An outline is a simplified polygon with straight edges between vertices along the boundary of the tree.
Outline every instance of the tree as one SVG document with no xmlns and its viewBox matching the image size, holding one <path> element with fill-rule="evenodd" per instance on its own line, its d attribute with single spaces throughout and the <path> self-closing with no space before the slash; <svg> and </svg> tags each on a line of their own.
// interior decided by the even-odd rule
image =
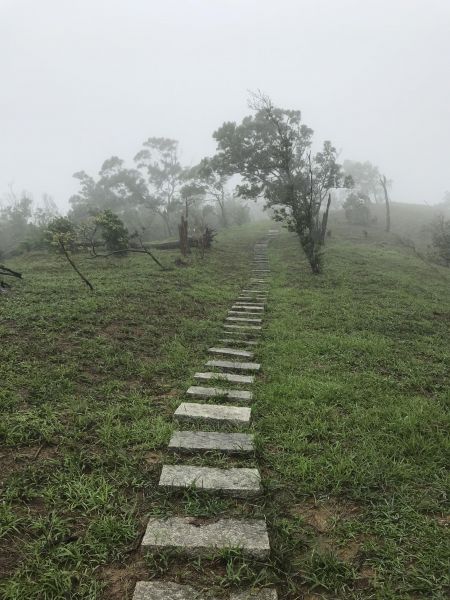
<svg viewBox="0 0 450 600">
<path fill-rule="evenodd" d="M 387 179 L 385 175 L 380 175 L 379 179 L 383 190 L 385 200 L 386 214 L 386 232 L 390 232 L 391 223 L 390 210 L 390 199 L 388 193 L 388 187 L 392 184 Z"/>
<path fill-rule="evenodd" d="M 183 184 L 183 177 L 184 171 L 178 159 L 178 141 L 165 138 L 150 138 L 143 144 L 143 148 L 135 157 L 135 161 L 140 172 L 144 174 L 148 187 L 148 195 L 145 204 L 153 211 L 160 215 L 166 226 L 168 235 L 173 234 L 172 215 L 182 207 L 182 201 L 180 195 L 180 190 Z"/>
<path fill-rule="evenodd" d="M 349 223 L 357 225 L 368 225 L 370 216 L 370 200 L 367 196 L 358 191 L 352 191 L 347 197 L 343 205 L 346 217 Z"/>
<path fill-rule="evenodd" d="M 343 161 L 343 170 L 346 175 L 352 178 L 355 189 L 359 191 L 371 201 L 378 203 L 382 202 L 380 183 L 380 173 L 378 167 L 368 161 L 362 162 L 348 160 Z"/>
<path fill-rule="evenodd" d="M 276 108 L 269 98 L 260 94 L 255 96 L 251 106 L 255 112 L 254 116 L 247 116 L 239 125 L 231 122 L 225 123 L 214 134 L 218 147 L 216 158 L 222 173 L 227 175 L 240 174 L 243 181 L 236 187 L 240 198 L 253 199 L 264 197 L 267 208 L 272 208 L 276 219 L 284 222 L 289 230 L 296 232 L 310 264 L 313 273 L 320 273 L 322 266 L 322 251 L 326 230 L 331 189 L 344 185 L 343 171 L 337 161 L 337 153 L 330 141 L 325 142 L 321 151 L 313 155 L 311 149 L 313 131 L 301 122 L 301 112 Z"/>
<path fill-rule="evenodd" d="M 212 158 L 205 158 L 195 167 L 191 171 L 191 175 L 203 191 L 206 200 L 211 200 L 219 207 L 221 225 L 225 228 L 228 224 L 228 219 L 226 211 L 227 193 L 226 187 L 229 177 L 221 171 L 220 164 L 215 156 Z"/>
<path fill-rule="evenodd" d="M 450 266 L 450 220 L 446 220 L 443 215 L 439 215 L 432 225 L 432 243 L 438 254 L 439 258 L 443 261 L 446 266 Z"/>
</svg>

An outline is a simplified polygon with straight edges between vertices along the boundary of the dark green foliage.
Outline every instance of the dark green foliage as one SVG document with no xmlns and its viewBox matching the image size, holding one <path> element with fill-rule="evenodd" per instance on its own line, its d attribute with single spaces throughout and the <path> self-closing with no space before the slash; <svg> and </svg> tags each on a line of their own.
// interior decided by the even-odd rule
<svg viewBox="0 0 450 600">
<path fill-rule="evenodd" d="M 104 242 L 106 250 L 113 251 L 126 250 L 129 243 L 129 234 L 124 224 L 120 218 L 109 209 L 106 209 L 95 216 L 95 222 L 100 230 L 100 236 Z"/>
<path fill-rule="evenodd" d="M 312 156 L 311 149 L 313 131 L 301 122 L 301 112 L 276 108 L 267 97 L 261 96 L 254 101 L 255 115 L 246 117 L 240 125 L 225 123 L 214 135 L 218 145 L 216 160 L 225 175 L 240 174 L 243 182 L 236 187 L 240 197 L 248 199 L 265 198 L 267 208 L 272 208 L 275 219 L 284 222 L 289 230 L 297 233 L 313 272 L 320 273 L 322 265 L 322 248 L 324 243 L 329 205 L 327 201 L 331 189 L 339 187 L 344 183 L 342 170 L 336 159 L 336 150 L 328 140 L 321 151 Z"/>
<path fill-rule="evenodd" d="M 347 197 L 343 205 L 346 217 L 349 223 L 357 225 L 368 225 L 370 217 L 370 202 L 367 196 L 361 193 L 355 192 L 351 192 Z"/>
</svg>

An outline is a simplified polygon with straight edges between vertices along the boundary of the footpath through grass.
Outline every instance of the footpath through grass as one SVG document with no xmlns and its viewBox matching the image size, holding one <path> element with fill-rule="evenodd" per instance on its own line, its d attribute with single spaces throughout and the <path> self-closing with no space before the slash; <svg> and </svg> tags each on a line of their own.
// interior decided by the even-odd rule
<svg viewBox="0 0 450 600">
<path fill-rule="evenodd" d="M 204 260 L 194 256 L 192 266 L 161 273 L 146 256 L 87 263 L 87 274 L 97 288 L 91 295 L 60 259 L 34 256 L 11 263 L 26 275 L 9 296 L 0 298 L 1 429 L 4 503 L 0 505 L 0 570 L 4 576 L 0 597 L 9 600 L 130 600 L 136 579 L 166 578 L 220 594 L 231 588 L 276 583 L 282 600 L 447 598 L 448 591 L 449 542 L 445 469 L 448 465 L 450 282 L 448 271 L 426 265 L 392 240 L 364 240 L 357 229 L 334 233 L 327 249 L 327 266 L 324 276 L 311 276 L 294 236 L 283 234 L 269 248 L 273 280 L 263 342 L 256 352 L 264 370 L 256 385 L 253 411 L 258 457 L 231 460 L 219 455 L 186 457 L 192 464 L 260 466 L 266 491 L 261 500 L 245 502 L 192 491 L 171 495 L 157 490 L 161 464 L 176 460 L 166 452 L 174 411 L 206 357 L 206 349 L 221 337 L 222 319 L 248 276 L 253 244 L 267 224 L 228 231 Z M 269 564 L 248 562 L 236 550 L 191 562 L 173 551 L 143 556 L 138 548 L 148 517 L 179 514 L 202 518 L 233 517 L 268 518 L 273 554 Z"/>
<path fill-rule="evenodd" d="M 217 341 L 225 313 L 248 275 L 253 243 L 258 238 L 259 226 L 222 233 L 212 251 L 202 259 L 194 253 L 191 266 L 161 272 L 147 256 L 88 261 L 77 257 L 96 290 L 90 294 L 62 258 L 40 255 L 18 259 L 9 263 L 24 273 L 24 281 L 15 283 L 13 293 L 0 297 L 1 434 L 0 572 L 3 578 L 0 597 L 10 600 L 83 599 L 103 598 L 124 600 L 131 597 L 136 578 L 148 579 L 149 573 L 138 556 L 140 538 L 151 510 L 164 510 L 157 489 L 162 457 L 172 431 L 172 415 L 187 387 L 188 378 L 206 361 L 206 348 Z M 175 253 L 160 254 L 162 262 L 173 265 Z"/>
<path fill-rule="evenodd" d="M 263 477 L 267 486 L 275 564 L 286 598 L 377 598 L 388 599 L 449 597 L 450 551 L 448 504 L 449 429 L 450 271 L 431 267 L 388 240 L 333 240 L 327 249 L 327 267 L 324 276 L 316 277 L 310 275 L 295 238 L 285 235 L 272 244 L 271 265 L 275 275 L 267 321 L 269 325 L 261 358 L 265 375 L 259 390 L 256 416 L 265 468 Z"/>
</svg>

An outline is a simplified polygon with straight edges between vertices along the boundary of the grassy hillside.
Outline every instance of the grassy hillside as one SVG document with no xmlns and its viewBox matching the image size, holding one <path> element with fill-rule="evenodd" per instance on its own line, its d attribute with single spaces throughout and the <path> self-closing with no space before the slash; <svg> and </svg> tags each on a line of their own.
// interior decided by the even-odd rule
<svg viewBox="0 0 450 600">
<path fill-rule="evenodd" d="M 333 227 L 324 276 L 311 277 L 295 238 L 285 233 L 272 243 L 269 253 L 274 276 L 263 344 L 258 351 L 264 367 L 254 408 L 259 457 L 266 491 L 260 503 L 245 503 L 188 492 L 172 498 L 157 491 L 158 475 L 172 427 L 171 416 L 192 376 L 205 360 L 207 346 L 218 340 L 222 318 L 248 274 L 253 242 L 265 224 L 227 231 L 207 258 L 193 257 L 193 265 L 161 273 L 147 256 L 88 263 L 85 268 L 97 291 L 89 293 L 59 258 L 29 257 L 10 263 L 26 274 L 9 296 L 0 296 L 0 327 L 2 474 L 6 502 L 0 506 L 0 571 L 6 575 L 1 592 L 6 599 L 130 599 L 136 579 L 167 576 L 221 590 L 245 582 L 276 582 L 282 598 L 446 598 L 448 552 L 445 475 L 448 424 L 450 303 L 450 271 L 428 265 L 382 233 L 364 238 L 359 228 Z M 270 564 L 248 564 L 236 553 L 188 563 L 173 553 L 143 557 L 137 548 L 148 516 L 175 513 L 204 517 L 231 515 L 268 516 L 274 555 Z M 210 459 L 221 465 L 220 455 Z"/>
</svg>

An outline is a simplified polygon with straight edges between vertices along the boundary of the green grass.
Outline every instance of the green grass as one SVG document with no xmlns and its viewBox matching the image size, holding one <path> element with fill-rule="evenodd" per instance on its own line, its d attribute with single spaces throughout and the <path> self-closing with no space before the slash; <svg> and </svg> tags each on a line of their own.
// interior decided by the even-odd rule
<svg viewBox="0 0 450 600">
<path fill-rule="evenodd" d="M 217 344 L 223 317 L 248 276 L 252 245 L 267 225 L 240 228 L 222 234 L 214 250 L 203 260 L 194 254 L 190 266 L 162 272 L 145 256 L 99 262 L 79 260 L 96 289 L 92 295 L 59 257 L 28 256 L 10 265 L 24 272 L 24 281 L 15 283 L 13 293 L 0 298 L 1 425 L 3 502 L 0 506 L 0 570 L 5 576 L 0 595 L 4 600 L 131 599 L 135 580 L 165 577 L 220 594 L 240 586 L 277 584 L 281 599 L 373 599 L 446 598 L 449 591 L 449 552 L 447 499 L 450 300 L 450 271 L 424 263 L 390 237 L 371 230 L 366 240 L 360 229 L 335 224 L 327 250 L 325 275 L 311 276 L 295 238 L 285 234 L 271 243 L 270 254 L 273 278 L 263 343 L 255 349 L 264 369 L 255 388 L 254 414 L 258 448 L 255 457 L 229 459 L 218 453 L 182 458 L 192 464 L 260 466 L 266 491 L 261 500 L 241 501 L 189 490 L 173 495 L 157 490 L 161 462 L 178 460 L 166 452 L 174 410 L 206 357 L 206 347 Z M 175 515 L 268 518 L 273 553 L 269 563 L 248 561 L 236 549 L 189 561 L 178 552 L 141 555 L 138 545 L 148 517 Z M 171 265 L 176 255 L 161 255 Z"/>
<path fill-rule="evenodd" d="M 161 272 L 148 257 L 135 256 L 98 262 L 76 258 L 96 289 L 91 294 L 60 256 L 34 255 L 15 260 L 12 266 L 23 272 L 24 281 L 15 283 L 12 294 L 0 297 L 0 363 L 2 367 L 2 384 L 0 388 L 3 502 L 0 506 L 0 571 L 5 577 L 0 594 L 4 599 L 130 598 L 136 578 L 147 575 L 137 548 L 147 517 L 168 501 L 157 489 L 160 466 L 173 427 L 172 416 L 191 376 L 205 361 L 207 347 L 218 339 L 223 317 L 249 273 L 249 258 L 261 227 L 256 226 L 240 235 L 239 230 L 222 234 L 216 246 L 204 259 L 193 253 L 189 266 Z M 174 253 L 160 253 L 161 260 L 173 267 Z M 210 507 L 197 508 L 200 513 L 213 511 L 214 501 Z M 185 501 L 194 510 L 195 502 Z"/>
<path fill-rule="evenodd" d="M 257 416 L 272 523 L 276 565 L 286 573 L 284 580 L 286 597 L 296 598 L 313 591 L 327 598 L 445 598 L 449 592 L 449 549 L 447 500 L 449 445 L 448 430 L 450 310 L 450 272 L 427 265 L 385 237 L 360 242 L 334 238 L 327 250 L 327 269 L 322 277 L 310 276 L 294 238 L 286 236 L 272 244 L 272 268 L 276 274 L 271 295 L 268 332 L 261 356 L 266 377 L 258 392 Z M 356 232 L 346 230 L 347 239 Z"/>
</svg>

